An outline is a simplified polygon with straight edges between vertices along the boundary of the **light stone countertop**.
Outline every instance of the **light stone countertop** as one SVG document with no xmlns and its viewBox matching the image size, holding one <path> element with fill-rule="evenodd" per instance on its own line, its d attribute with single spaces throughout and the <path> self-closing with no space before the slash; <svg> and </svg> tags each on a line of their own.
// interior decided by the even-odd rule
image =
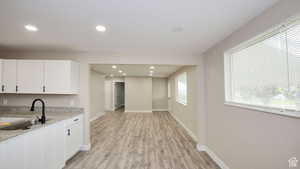
<svg viewBox="0 0 300 169">
<path fill-rule="evenodd" d="M 48 114 L 46 110 L 46 118 L 49 120 L 45 122 L 47 123 L 45 124 L 37 124 L 30 127 L 32 128 L 25 130 L 0 130 L 0 143 L 11 138 L 30 132 L 44 127 L 61 121 L 72 118 L 83 113 L 82 111 L 72 112 L 48 112 Z M 13 117 L 24 118 L 28 118 L 35 119 L 37 115 L 38 116 L 41 117 L 41 113 L 39 112 L 33 112 L 35 113 L 29 112 L 25 112 L 19 113 L 21 112 L 16 113 L 10 112 L 6 113 L 0 112 L 0 118 L 3 117 L 8 118 Z"/>
</svg>

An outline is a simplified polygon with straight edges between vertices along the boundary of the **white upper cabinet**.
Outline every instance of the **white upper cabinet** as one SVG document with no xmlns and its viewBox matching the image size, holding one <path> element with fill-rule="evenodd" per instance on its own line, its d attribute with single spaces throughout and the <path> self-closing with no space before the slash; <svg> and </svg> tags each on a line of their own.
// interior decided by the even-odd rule
<svg viewBox="0 0 300 169">
<path fill-rule="evenodd" d="M 0 62 L 0 80 L 1 88 L 0 92 L 5 93 L 33 94 L 77 94 L 79 91 L 79 64 L 75 62 L 68 60 L 20 60 L 2 59 Z"/>
<path fill-rule="evenodd" d="M 1 92 L 4 93 L 16 93 L 17 75 L 17 60 L 4 60 L 6 59 L 2 60 L 2 81 Z"/>
<path fill-rule="evenodd" d="M 78 93 L 78 89 L 79 85 L 78 86 L 79 80 L 79 65 L 76 63 L 72 61 L 64 60 L 48 60 L 46 61 L 45 62 L 45 91 L 46 93 L 55 94 L 74 94 Z"/>
<path fill-rule="evenodd" d="M 17 93 L 43 93 L 44 79 L 44 61 L 40 60 L 17 60 Z"/>
</svg>

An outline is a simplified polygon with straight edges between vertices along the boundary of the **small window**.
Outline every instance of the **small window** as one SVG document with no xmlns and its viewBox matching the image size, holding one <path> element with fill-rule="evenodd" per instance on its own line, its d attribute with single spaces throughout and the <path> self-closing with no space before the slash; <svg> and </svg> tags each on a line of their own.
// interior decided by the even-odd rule
<svg viewBox="0 0 300 169">
<path fill-rule="evenodd" d="M 186 72 L 179 74 L 176 78 L 176 100 L 179 104 L 180 103 L 184 105 L 187 105 L 187 73 Z"/>
<path fill-rule="evenodd" d="M 169 79 L 168 82 L 168 98 L 171 98 L 171 84 Z"/>
<path fill-rule="evenodd" d="M 300 24 L 274 31 L 270 34 L 266 35 L 251 42 L 245 47 L 234 50 L 225 54 L 225 82 L 226 102 L 236 103 L 268 108 L 298 111 L 300 110 L 300 30 Z"/>
</svg>

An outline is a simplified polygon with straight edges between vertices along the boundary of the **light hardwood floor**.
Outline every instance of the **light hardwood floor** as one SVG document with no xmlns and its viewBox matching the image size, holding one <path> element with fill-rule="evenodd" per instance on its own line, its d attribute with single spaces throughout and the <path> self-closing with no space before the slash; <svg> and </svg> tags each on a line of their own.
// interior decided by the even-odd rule
<svg viewBox="0 0 300 169">
<path fill-rule="evenodd" d="M 111 112 L 92 122 L 91 127 L 91 139 L 92 147 L 89 152 L 81 152 L 68 161 L 65 169 L 219 169 L 219 168 L 206 153 L 196 151 L 196 144 L 183 128 L 178 124 L 168 112 L 140 113 Z"/>
</svg>

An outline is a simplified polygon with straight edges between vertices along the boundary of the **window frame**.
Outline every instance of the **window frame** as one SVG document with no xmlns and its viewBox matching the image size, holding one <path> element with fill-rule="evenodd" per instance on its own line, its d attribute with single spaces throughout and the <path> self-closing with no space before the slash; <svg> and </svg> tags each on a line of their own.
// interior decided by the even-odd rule
<svg viewBox="0 0 300 169">
<path fill-rule="evenodd" d="M 233 102 L 232 95 L 233 90 L 232 81 L 232 54 L 238 52 L 256 44 L 265 40 L 277 34 L 283 33 L 284 32 L 292 28 L 297 25 L 300 25 L 300 16 L 296 16 L 288 19 L 284 22 L 270 29 L 265 32 L 258 35 L 240 44 L 235 47 L 224 52 L 224 92 L 225 90 L 224 97 L 224 105 L 236 107 L 250 110 L 254 110 L 262 112 L 269 113 L 286 116 L 300 118 L 300 111 L 298 110 L 288 109 L 284 109 L 272 107 L 257 105 L 247 104 L 234 101 Z"/>
<path fill-rule="evenodd" d="M 175 77 L 175 98 L 176 102 L 185 106 L 187 106 L 188 100 L 187 102 L 188 98 L 187 100 L 188 93 L 188 89 L 187 76 L 187 72 L 183 72 L 179 74 Z M 178 90 L 178 81 L 180 80 L 178 80 L 180 76 L 184 76 L 183 75 L 185 76 L 185 83 L 186 87 L 185 94 L 185 100 L 181 99 L 179 99 Z"/>
</svg>

